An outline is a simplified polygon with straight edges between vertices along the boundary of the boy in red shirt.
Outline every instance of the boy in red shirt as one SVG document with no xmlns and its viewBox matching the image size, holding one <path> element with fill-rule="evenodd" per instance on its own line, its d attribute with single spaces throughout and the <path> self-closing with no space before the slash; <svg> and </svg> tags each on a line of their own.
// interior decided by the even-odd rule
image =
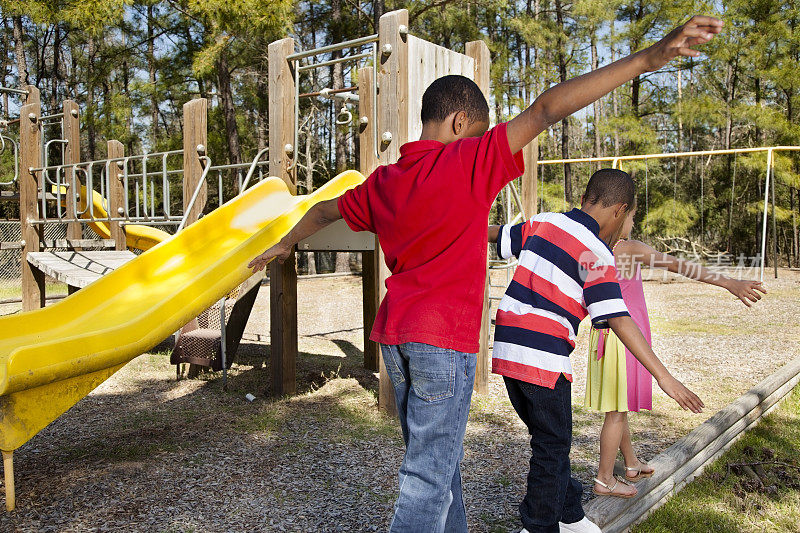
<svg viewBox="0 0 800 533">
<path fill-rule="evenodd" d="M 446 76 L 433 82 L 423 96 L 421 119 L 423 126 L 420 140 L 403 145 L 398 163 L 377 168 L 365 182 L 336 199 L 317 203 L 280 242 L 249 263 L 255 271 L 262 270 L 271 259 L 286 260 L 296 243 L 342 217 L 353 230 L 376 232 L 392 275 L 386 280 L 387 290 L 370 337 L 380 343 L 387 371 L 394 386 L 406 451 L 399 475 L 399 492 L 390 531 L 431 532 L 468 530 L 459 469 L 475 371 L 486 264 L 488 215 L 496 195 L 505 184 L 523 173 L 520 150 L 545 129 L 644 72 L 656 70 L 674 57 L 700 55 L 689 47 L 706 42 L 721 29 L 721 21 L 708 17 L 695 17 L 654 45 L 612 64 L 549 89 L 515 119 L 486 131 L 489 125 L 488 104 L 476 84 L 463 76 Z"/>
</svg>

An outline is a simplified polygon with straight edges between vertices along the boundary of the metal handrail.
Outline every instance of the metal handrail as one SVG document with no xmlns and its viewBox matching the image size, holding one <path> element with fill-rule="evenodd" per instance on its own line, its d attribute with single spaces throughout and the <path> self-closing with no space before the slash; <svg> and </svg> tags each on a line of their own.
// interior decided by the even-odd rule
<svg viewBox="0 0 800 533">
<path fill-rule="evenodd" d="M 377 42 L 379 38 L 379 34 L 374 34 L 368 36 L 345 41 L 338 43 L 291 54 L 287 56 L 287 61 L 295 61 L 329 52 L 355 47 L 370 43 Z"/>
<path fill-rule="evenodd" d="M 7 182 L 0 182 L 0 186 L 12 186 L 19 180 L 19 149 L 18 142 L 13 138 L 0 134 L 0 143 L 2 143 L 2 147 L 0 149 L 0 153 L 4 153 L 6 146 L 6 141 L 10 141 L 13 148 L 14 172 L 14 176 L 12 180 Z"/>
<path fill-rule="evenodd" d="M 176 234 L 181 232 L 185 226 L 189 215 L 197 199 L 211 167 L 211 160 L 208 156 L 202 155 L 204 156 L 199 156 L 201 161 L 205 160 L 206 164 L 204 165 L 203 172 L 201 176 L 190 200 L 184 212 L 184 214 L 176 231 Z"/>
</svg>

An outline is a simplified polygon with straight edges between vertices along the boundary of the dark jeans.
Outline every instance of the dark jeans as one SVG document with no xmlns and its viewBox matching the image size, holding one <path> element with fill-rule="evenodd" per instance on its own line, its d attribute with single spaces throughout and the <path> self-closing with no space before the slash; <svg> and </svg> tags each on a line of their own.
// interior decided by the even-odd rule
<svg viewBox="0 0 800 533">
<path fill-rule="evenodd" d="M 531 438 L 530 444 L 532 452 L 527 480 L 527 492 L 519 508 L 523 525 L 530 533 L 559 533 L 559 522 L 571 523 L 583 520 L 584 514 L 581 504 L 582 483 L 571 477 L 569 455 L 572 438 L 571 383 L 562 374 L 553 390 L 504 376 L 506 386 L 511 403 L 528 428 Z"/>
</svg>

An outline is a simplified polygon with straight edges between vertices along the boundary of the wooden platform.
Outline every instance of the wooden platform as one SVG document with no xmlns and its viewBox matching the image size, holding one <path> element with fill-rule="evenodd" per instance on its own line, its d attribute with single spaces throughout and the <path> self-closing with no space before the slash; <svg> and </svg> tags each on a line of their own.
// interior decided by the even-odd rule
<svg viewBox="0 0 800 533">
<path fill-rule="evenodd" d="M 95 251 L 39 252 L 28 253 L 27 259 L 35 267 L 47 275 L 70 286 L 82 288 L 87 286 L 104 275 L 118 268 L 136 257 L 134 253 L 127 251 Z"/>
</svg>

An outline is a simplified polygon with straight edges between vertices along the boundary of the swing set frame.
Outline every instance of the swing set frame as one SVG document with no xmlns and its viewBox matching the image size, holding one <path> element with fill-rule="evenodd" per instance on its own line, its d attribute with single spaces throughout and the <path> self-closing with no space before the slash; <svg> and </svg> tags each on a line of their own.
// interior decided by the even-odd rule
<svg viewBox="0 0 800 533">
<path fill-rule="evenodd" d="M 762 222 L 760 264 L 760 281 L 764 281 L 767 227 L 771 201 L 773 215 L 772 220 L 772 226 L 773 236 L 777 233 L 777 223 L 775 215 L 774 156 L 775 152 L 793 151 L 800 152 L 800 146 L 771 146 L 767 147 L 728 149 L 682 152 L 643 154 L 624 156 L 613 156 L 542 160 L 537 162 L 538 166 L 578 163 L 597 163 L 602 162 L 611 163 L 611 168 L 619 169 L 622 162 L 627 161 L 644 161 L 647 166 L 647 160 L 656 159 L 672 159 L 721 155 L 758 153 L 767 152 L 767 157 L 765 173 L 764 204 Z M 774 277 L 778 279 L 777 256 L 777 239 L 773 237 L 773 257 Z"/>
</svg>

